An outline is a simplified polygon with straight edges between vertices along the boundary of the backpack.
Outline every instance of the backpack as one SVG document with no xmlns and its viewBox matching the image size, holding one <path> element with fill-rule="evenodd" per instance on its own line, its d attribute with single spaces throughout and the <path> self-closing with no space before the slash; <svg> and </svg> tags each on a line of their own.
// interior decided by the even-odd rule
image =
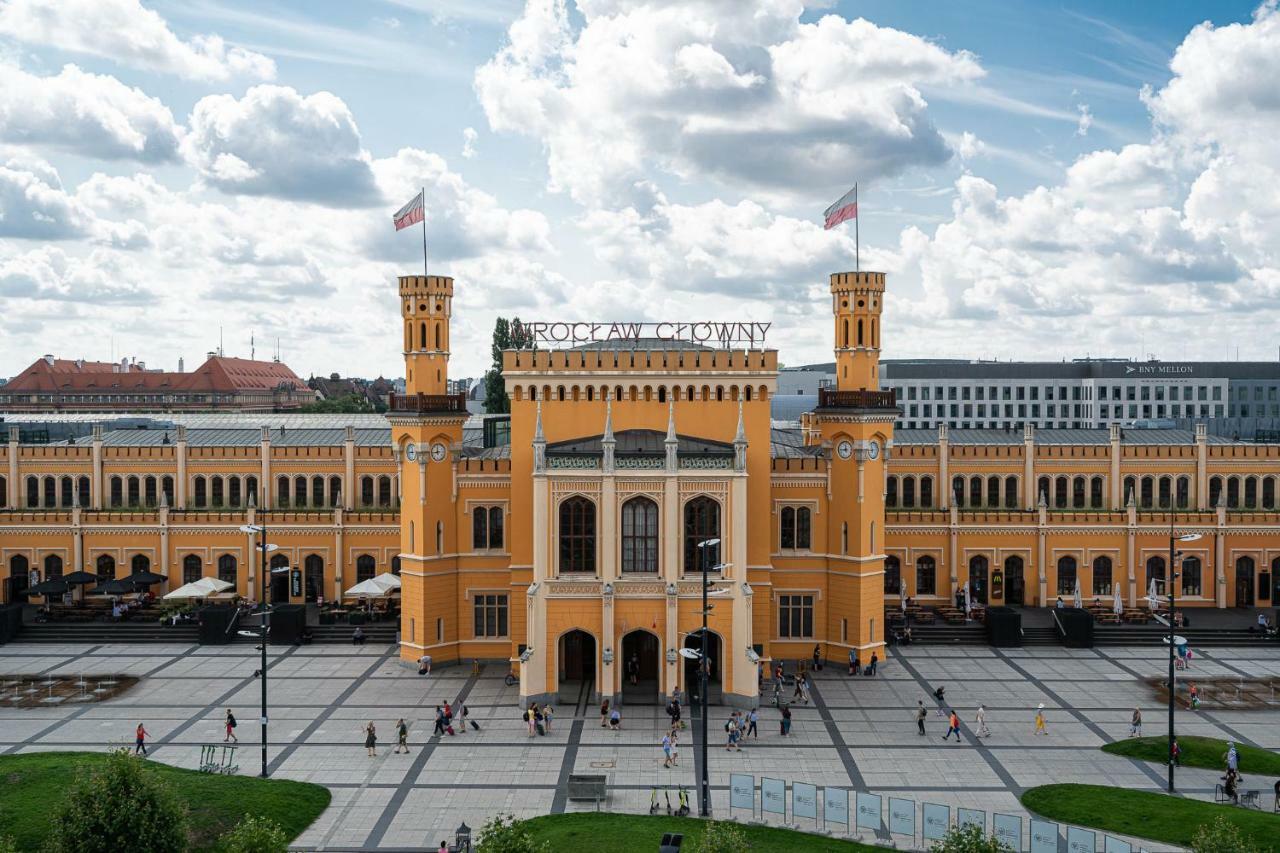
<svg viewBox="0 0 1280 853">
<path fill-rule="evenodd" d="M 237 726 L 237 722 L 234 715 L 230 715 L 228 719 L 229 725 L 231 728 L 235 728 Z"/>
</svg>

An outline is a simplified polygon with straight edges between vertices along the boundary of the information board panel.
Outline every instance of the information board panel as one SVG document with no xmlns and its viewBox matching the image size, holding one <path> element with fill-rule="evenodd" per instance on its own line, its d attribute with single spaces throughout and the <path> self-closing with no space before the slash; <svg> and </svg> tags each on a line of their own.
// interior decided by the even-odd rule
<svg viewBox="0 0 1280 853">
<path fill-rule="evenodd" d="M 855 796 L 856 808 L 856 828 L 861 829 L 880 830 L 882 823 L 882 801 L 880 795 L 861 792 L 856 792 Z"/>
<path fill-rule="evenodd" d="M 761 796 L 761 811 L 785 816 L 786 812 L 786 785 L 784 780 L 774 779 L 767 777 L 762 777 L 760 786 Z"/>
<path fill-rule="evenodd" d="M 923 806 L 922 838 L 929 840 L 939 840 L 945 837 L 950 825 L 950 807 L 946 805 L 935 804 L 925 802 Z"/>
<path fill-rule="evenodd" d="M 1022 829 L 1023 819 L 1019 816 L 993 813 L 992 824 L 992 834 L 997 839 L 1015 850 L 1022 850 Z"/>
<path fill-rule="evenodd" d="M 823 803 L 824 823 L 838 823 L 849 827 L 849 811 L 848 790 L 841 788 L 824 788 L 823 795 Z"/>
<path fill-rule="evenodd" d="M 1108 836 L 1104 836 L 1104 853 L 1132 853 L 1132 847 L 1128 842 Z"/>
<path fill-rule="evenodd" d="M 971 825 L 975 825 L 981 828 L 985 831 L 986 820 L 985 819 L 985 811 L 966 808 L 961 807 L 957 809 L 957 825 L 962 826 Z"/>
<path fill-rule="evenodd" d="M 1029 849 L 1030 853 L 1058 853 L 1059 839 L 1058 824 L 1039 820 L 1032 818 L 1030 822 L 1030 844 Z"/>
<path fill-rule="evenodd" d="M 754 813 L 755 807 L 755 781 L 753 775 L 743 774 L 730 774 L 731 788 L 731 808 L 738 808 L 750 810 Z"/>
<path fill-rule="evenodd" d="M 889 829 L 890 833 L 915 836 L 916 816 L 916 801 L 889 797 Z"/>
<path fill-rule="evenodd" d="M 798 782 L 792 782 L 792 818 L 808 818 L 817 821 L 817 787 L 811 784 Z"/>
<path fill-rule="evenodd" d="M 1066 831 L 1067 839 L 1067 853 L 1096 853 L 1096 834 L 1088 830 L 1069 826 Z"/>
</svg>

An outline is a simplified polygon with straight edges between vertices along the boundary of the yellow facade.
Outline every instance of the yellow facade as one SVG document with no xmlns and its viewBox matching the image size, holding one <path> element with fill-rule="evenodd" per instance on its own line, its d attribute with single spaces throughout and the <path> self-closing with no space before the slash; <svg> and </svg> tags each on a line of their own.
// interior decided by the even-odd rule
<svg viewBox="0 0 1280 853">
<path fill-rule="evenodd" d="M 234 559 L 238 590 L 254 598 L 257 581 L 245 521 L 265 521 L 284 561 L 302 570 L 301 587 L 275 591 L 292 601 L 335 597 L 370 572 L 402 571 L 402 659 L 431 655 L 437 663 L 477 658 L 510 662 L 526 699 L 587 692 L 645 702 L 690 686 L 692 671 L 678 650 L 701 644 L 701 567 L 714 564 L 709 631 L 716 696 L 737 704 L 755 701 L 757 662 L 810 657 L 816 644 L 824 658 L 843 662 L 851 649 L 864 661 L 883 646 L 885 605 L 907 594 L 924 604 L 949 602 L 967 581 L 974 598 L 1043 607 L 1075 591 L 1137 603 L 1167 556 L 1169 528 L 1206 534 L 1185 547 L 1179 603 L 1198 608 L 1273 603 L 1280 574 L 1280 446 L 1239 443 L 1205 435 L 1087 430 L 898 430 L 892 393 L 878 390 L 885 275 L 859 271 L 830 276 L 837 383 L 797 427 L 770 421 L 779 361 L 776 351 L 712 349 L 689 343 L 643 340 L 562 350 L 511 350 L 502 359 L 511 406 L 510 443 L 485 448 L 467 436 L 465 400 L 446 394 L 453 279 L 405 276 L 399 282 L 408 393 L 394 398 L 387 430 L 175 430 L 162 436 L 100 430 L 76 444 L 22 446 L 15 428 L 0 449 L 0 572 L 95 570 L 108 557 L 123 577 L 139 558 L 177 584 Z"/>
</svg>

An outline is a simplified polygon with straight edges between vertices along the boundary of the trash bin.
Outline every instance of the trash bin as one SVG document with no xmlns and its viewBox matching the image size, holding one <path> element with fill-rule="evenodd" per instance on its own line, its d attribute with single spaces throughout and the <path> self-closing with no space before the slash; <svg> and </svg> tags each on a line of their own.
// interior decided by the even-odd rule
<svg viewBox="0 0 1280 853">
<path fill-rule="evenodd" d="M 683 837 L 682 833 L 664 833 L 660 844 L 659 853 L 677 853 L 681 848 Z"/>
</svg>

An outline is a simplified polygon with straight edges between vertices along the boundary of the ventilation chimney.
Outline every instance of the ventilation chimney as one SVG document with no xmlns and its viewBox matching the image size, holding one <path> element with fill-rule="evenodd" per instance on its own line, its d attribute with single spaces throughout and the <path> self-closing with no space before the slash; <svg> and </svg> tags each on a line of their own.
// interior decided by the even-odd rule
<svg viewBox="0 0 1280 853">
<path fill-rule="evenodd" d="M 43 358 L 47 365 L 52 367 L 54 365 L 55 357 L 51 354 L 44 354 Z"/>
<path fill-rule="evenodd" d="M 177 372 L 181 374 L 185 372 L 184 369 L 184 360 L 181 356 L 178 361 Z"/>
</svg>

